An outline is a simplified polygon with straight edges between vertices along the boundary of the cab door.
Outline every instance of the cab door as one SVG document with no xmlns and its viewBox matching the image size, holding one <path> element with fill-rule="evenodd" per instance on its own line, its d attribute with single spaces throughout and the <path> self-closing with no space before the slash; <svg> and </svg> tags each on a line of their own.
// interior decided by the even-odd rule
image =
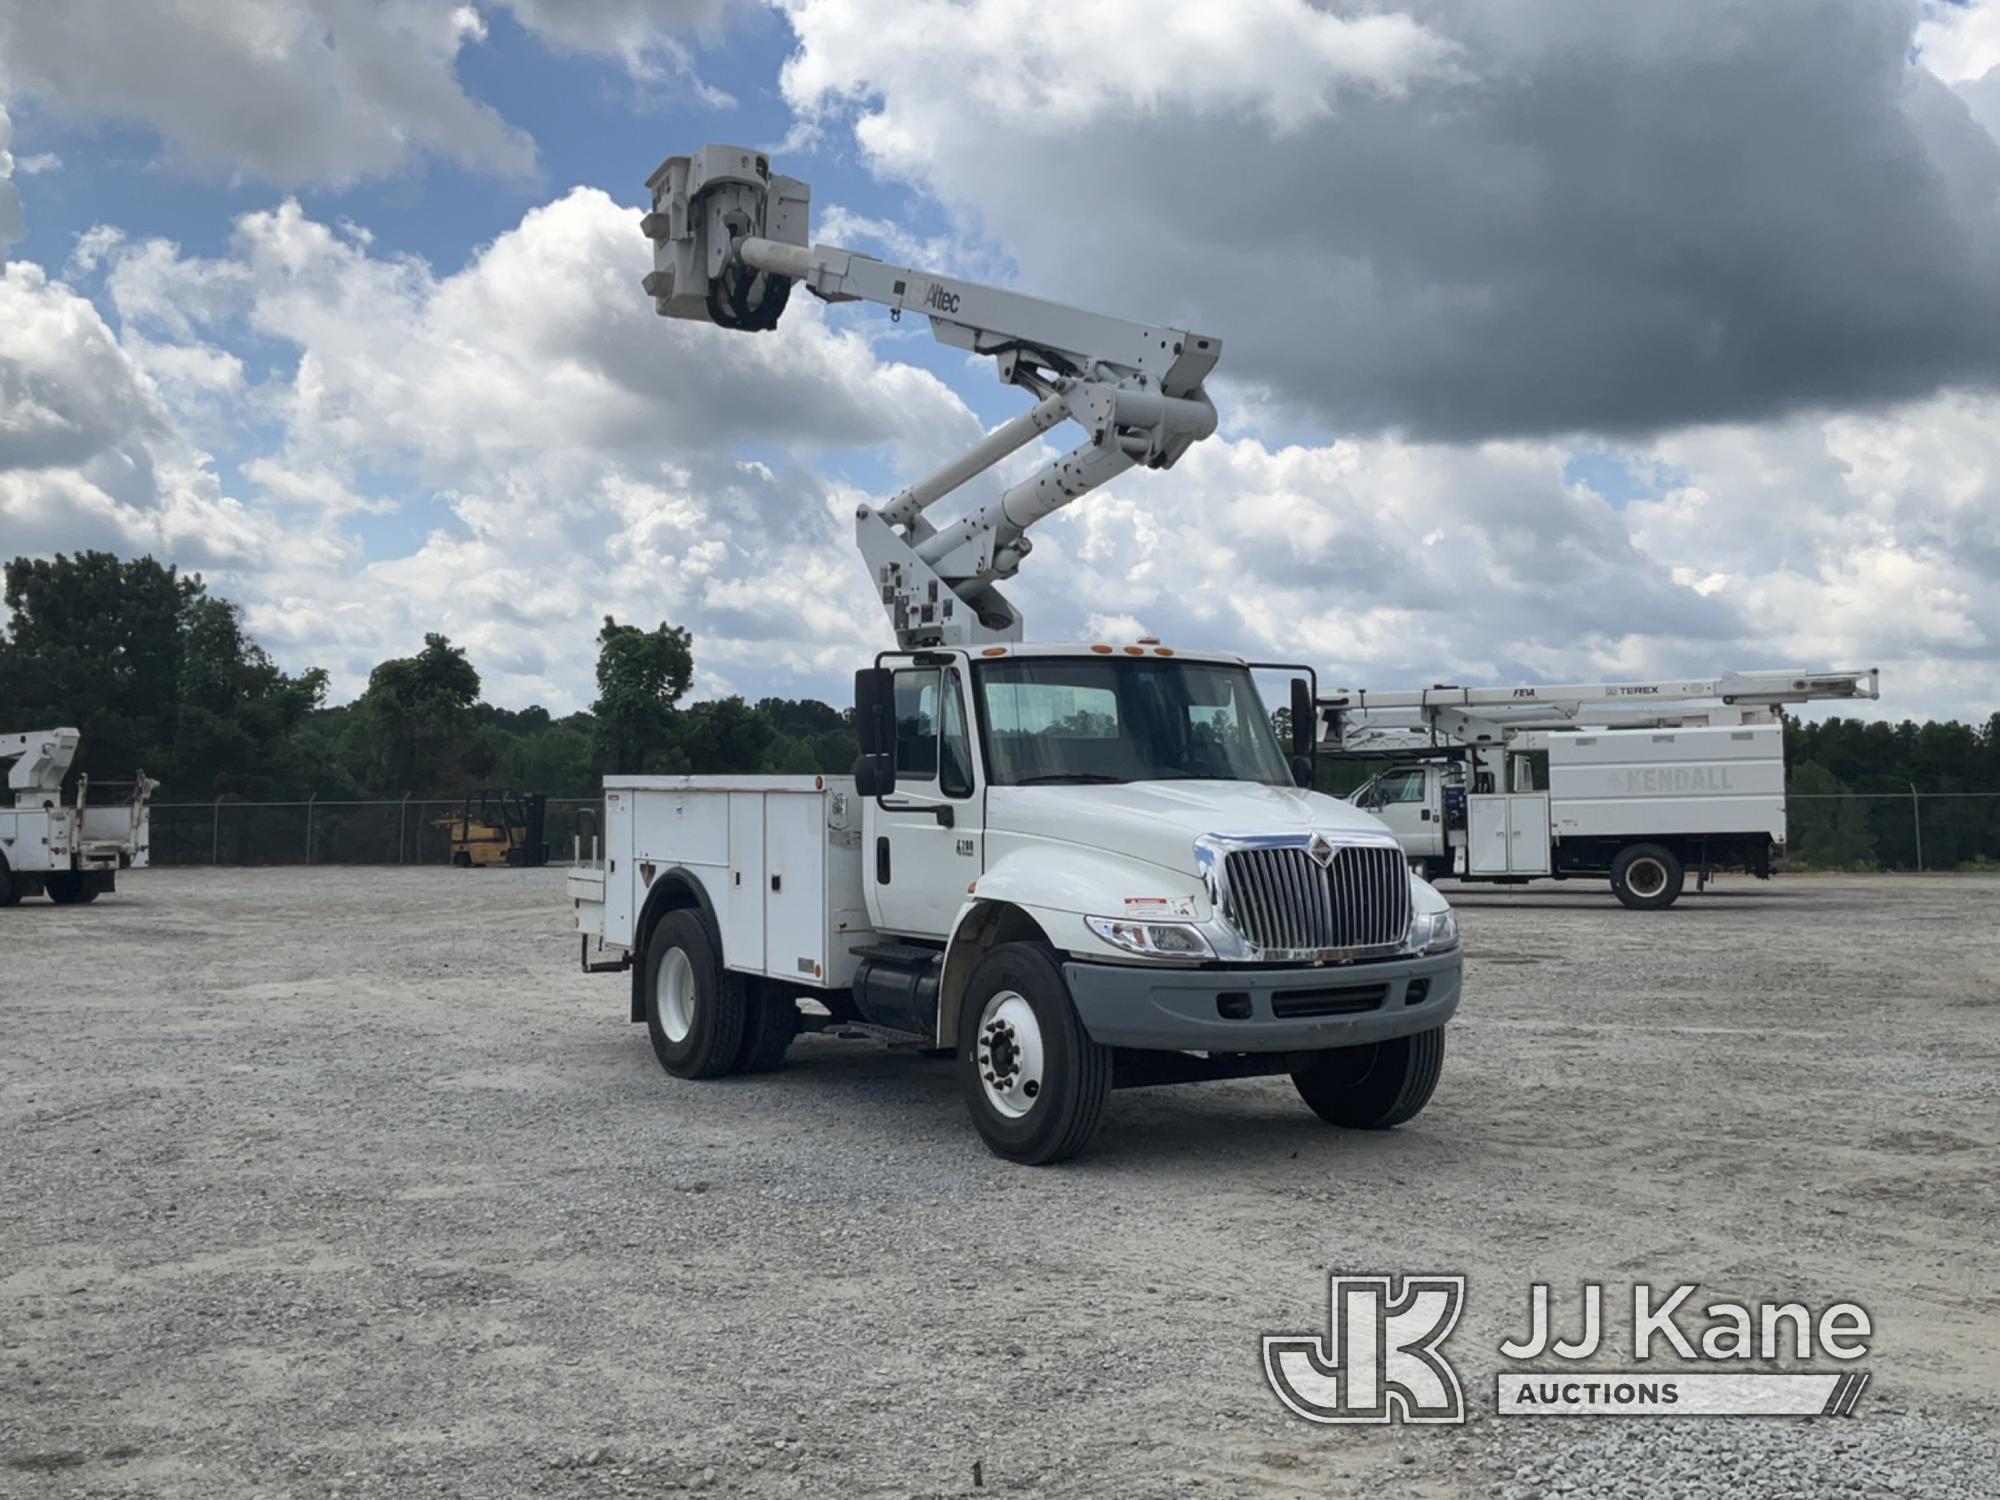
<svg viewBox="0 0 2000 1500">
<path fill-rule="evenodd" d="M 894 672 L 896 785 L 893 793 L 867 802 L 864 815 L 864 878 L 870 919 L 877 930 L 887 935 L 943 940 L 949 936 L 970 887 L 983 869 L 983 802 L 962 670 L 955 666 L 911 666 Z"/>
<path fill-rule="evenodd" d="M 1444 855 L 1444 845 L 1440 780 L 1435 767 L 1416 766 L 1388 770 L 1376 778 L 1360 806 L 1374 813 L 1393 830 L 1408 857 L 1435 858 Z"/>
</svg>

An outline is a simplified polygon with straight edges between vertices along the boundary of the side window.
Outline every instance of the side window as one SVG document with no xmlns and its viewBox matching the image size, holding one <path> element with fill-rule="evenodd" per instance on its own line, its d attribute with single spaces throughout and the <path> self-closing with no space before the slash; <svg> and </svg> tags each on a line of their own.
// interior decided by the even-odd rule
<svg viewBox="0 0 2000 1500">
<path fill-rule="evenodd" d="M 1420 770 L 1405 770 L 1383 778 L 1378 794 L 1383 804 L 1394 803 L 1418 803 L 1423 801 L 1424 787 L 1424 773 Z"/>
<path fill-rule="evenodd" d="M 938 716 L 940 673 L 935 668 L 897 671 L 895 678 L 896 766 L 898 780 L 931 781 L 937 778 L 939 769 Z"/>
<path fill-rule="evenodd" d="M 940 789 L 946 796 L 956 798 L 970 797 L 974 789 L 973 761 L 961 683 L 958 671 L 949 674 L 943 697 L 940 774 Z"/>
</svg>

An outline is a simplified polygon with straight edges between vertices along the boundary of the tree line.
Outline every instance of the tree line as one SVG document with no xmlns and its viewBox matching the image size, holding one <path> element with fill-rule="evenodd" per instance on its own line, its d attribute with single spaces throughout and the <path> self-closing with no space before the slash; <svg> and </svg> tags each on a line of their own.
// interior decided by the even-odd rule
<svg viewBox="0 0 2000 1500">
<path fill-rule="evenodd" d="M 211 593 L 202 579 L 148 557 L 126 560 L 100 551 L 16 560 L 5 565 L 6 631 L 0 638 L 0 731 L 73 726 L 83 734 L 76 770 L 100 785 L 128 781 L 139 770 L 159 781 L 162 801 L 345 799 L 446 796 L 497 785 L 561 796 L 593 796 L 606 773 L 847 773 L 859 751 L 850 713 L 814 699 L 728 697 L 684 705 L 694 672 L 690 632 L 663 622 L 651 629 L 606 618 L 599 634 L 595 698 L 590 709 L 558 716 L 539 706 L 511 710 L 482 701 L 482 678 L 464 648 L 433 632 L 414 655 L 382 661 L 352 703 L 328 704 L 328 674 L 317 668 L 288 674 L 246 633 L 238 606 Z"/>
<path fill-rule="evenodd" d="M 596 695 L 589 709 L 558 716 L 539 706 L 513 710 L 483 702 L 481 676 L 465 650 L 441 634 L 427 634 L 421 651 L 378 664 L 352 703 L 328 704 L 328 675 L 318 668 L 288 674 L 245 632 L 239 608 L 171 565 L 91 551 L 5 565 L 6 631 L 0 638 L 0 731 L 73 725 L 84 734 L 77 769 L 99 783 L 126 780 L 139 768 L 162 783 L 161 799 L 179 802 L 440 797 L 496 785 L 572 798 L 594 796 L 605 773 L 848 773 L 858 751 L 851 710 L 813 699 L 731 697 L 684 704 L 695 666 L 690 632 L 664 622 L 650 628 L 606 618 L 597 638 Z M 1848 869 L 1915 867 L 1942 868 L 2000 859 L 2000 796 L 1968 795 L 2000 792 L 2000 712 L 1981 723 L 1844 720 L 1792 724 L 1785 738 L 1794 862 Z"/>
</svg>

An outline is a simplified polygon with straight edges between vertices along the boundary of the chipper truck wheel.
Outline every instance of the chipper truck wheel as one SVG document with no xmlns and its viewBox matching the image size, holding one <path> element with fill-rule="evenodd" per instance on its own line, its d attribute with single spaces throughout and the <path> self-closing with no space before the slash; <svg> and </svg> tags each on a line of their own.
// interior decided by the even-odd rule
<svg viewBox="0 0 2000 1500">
<path fill-rule="evenodd" d="M 742 981 L 722 969 L 716 947 L 699 916 L 691 910 L 675 910 L 663 917 L 649 939 L 645 955 L 645 1010 L 649 1033 L 658 1060 L 670 1074 L 685 1078 L 712 1078 L 735 1071 L 744 1032 L 745 1004 Z"/>
<path fill-rule="evenodd" d="M 54 904 L 86 904 L 94 901 L 100 893 L 100 885 L 95 875 L 82 872 L 61 872 L 47 877 L 45 881 L 46 894 Z"/>
<path fill-rule="evenodd" d="M 1613 860 L 1610 873 L 1613 892 L 1625 907 L 1642 910 L 1662 909 L 1673 904 L 1682 892 L 1684 877 L 1683 863 L 1671 850 L 1657 844 L 1646 843 L 1629 846 L 1619 851 Z"/>
<path fill-rule="evenodd" d="M 1444 1053 L 1444 1029 L 1440 1027 L 1408 1037 L 1321 1052 L 1309 1066 L 1292 1072 L 1292 1079 L 1302 1099 L 1321 1119 L 1338 1126 L 1363 1129 L 1388 1129 L 1414 1118 L 1428 1103 L 1439 1079 Z"/>
<path fill-rule="evenodd" d="M 1112 1084 L 1112 1049 L 1093 1041 L 1080 1023 L 1055 957 L 1042 945 L 1022 942 L 999 945 L 977 966 L 961 1004 L 957 1050 L 961 1089 L 977 1130 L 993 1153 L 1021 1164 L 1040 1165 L 1072 1158 L 1085 1149 L 1101 1118 Z"/>
</svg>

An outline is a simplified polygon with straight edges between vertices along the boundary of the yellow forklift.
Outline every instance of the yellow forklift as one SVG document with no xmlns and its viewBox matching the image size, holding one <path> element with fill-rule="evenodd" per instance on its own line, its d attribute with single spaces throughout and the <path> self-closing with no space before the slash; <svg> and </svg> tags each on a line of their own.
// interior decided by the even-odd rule
<svg viewBox="0 0 2000 1500">
<path fill-rule="evenodd" d="M 468 793 L 461 809 L 432 820 L 450 834 L 450 864 L 460 868 L 496 866 L 539 867 L 547 864 L 548 846 L 545 836 L 546 796 L 541 793 L 518 793 L 511 790 L 484 789 Z"/>
</svg>

